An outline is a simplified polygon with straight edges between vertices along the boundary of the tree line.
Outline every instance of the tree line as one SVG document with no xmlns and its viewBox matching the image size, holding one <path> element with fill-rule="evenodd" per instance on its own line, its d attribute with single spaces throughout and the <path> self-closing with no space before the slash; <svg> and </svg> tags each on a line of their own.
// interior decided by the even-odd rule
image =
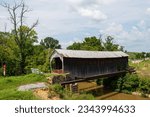
<svg viewBox="0 0 150 117">
<path fill-rule="evenodd" d="M 46 37 L 45 39 L 41 40 L 40 44 L 35 45 L 34 43 L 36 40 L 36 43 L 38 39 L 36 38 L 37 39 L 33 41 L 31 40 L 35 39 L 33 36 L 25 41 L 25 45 L 22 51 L 24 54 L 23 58 L 22 58 L 19 47 L 18 46 L 15 41 L 12 33 L 4 32 L 0 32 L 0 75 L 2 75 L 3 71 L 3 64 L 6 64 L 6 74 L 9 75 L 17 75 L 29 73 L 31 72 L 30 68 L 37 68 L 44 72 L 47 72 L 49 69 L 49 59 L 50 55 L 55 48 L 61 48 L 61 47 L 58 40 L 51 37 Z M 22 60 L 24 61 L 22 64 Z"/>
<path fill-rule="evenodd" d="M 97 38 L 96 36 L 91 36 L 93 37 L 87 37 L 82 41 L 84 42 L 75 42 L 71 45 L 67 47 L 67 49 L 78 50 L 85 50 L 100 51 L 123 51 L 123 46 L 118 45 L 120 44 L 115 44 L 114 42 L 114 38 L 112 36 L 108 36 L 104 39 L 102 39 L 102 37 Z"/>
</svg>

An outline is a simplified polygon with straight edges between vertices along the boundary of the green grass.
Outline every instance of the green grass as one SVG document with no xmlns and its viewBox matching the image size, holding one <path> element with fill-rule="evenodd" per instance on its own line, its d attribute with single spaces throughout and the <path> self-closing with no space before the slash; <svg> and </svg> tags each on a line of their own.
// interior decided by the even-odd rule
<svg viewBox="0 0 150 117">
<path fill-rule="evenodd" d="M 130 61 L 130 65 L 134 67 L 135 67 L 137 73 L 140 77 L 145 78 L 150 78 L 150 58 L 149 60 L 145 60 L 139 63 L 131 63 Z"/>
<path fill-rule="evenodd" d="M 0 77 L 0 99 L 3 100 L 25 100 L 40 99 L 34 96 L 32 91 L 17 91 L 17 88 L 21 85 L 22 85 L 38 82 L 45 82 L 46 80 L 46 78 L 42 75 L 31 74 L 22 76 L 4 77 Z"/>
</svg>

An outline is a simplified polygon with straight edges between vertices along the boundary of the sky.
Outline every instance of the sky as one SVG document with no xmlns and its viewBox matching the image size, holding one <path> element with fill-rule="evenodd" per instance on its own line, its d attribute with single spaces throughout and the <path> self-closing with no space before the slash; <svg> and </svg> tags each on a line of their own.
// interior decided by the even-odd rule
<svg viewBox="0 0 150 117">
<path fill-rule="evenodd" d="M 66 48 L 66 47 L 74 42 L 79 42 L 83 41 L 85 37 L 96 36 L 102 35 L 103 40 L 106 36 L 110 35 L 114 37 L 114 42 L 123 46 L 124 46 L 125 50 L 129 51 L 144 52 L 150 52 L 150 0 L 24 0 L 27 6 L 33 10 L 27 14 L 25 18 L 25 24 L 31 26 L 38 18 L 39 23 L 35 29 L 38 34 L 39 42 L 46 37 L 52 37 L 58 40 L 62 46 L 62 48 Z M 6 9 L 0 6 L 0 31 L 5 31 L 5 28 L 8 32 L 13 28 L 10 22 L 8 13 Z M 14 5 L 14 0 L 0 0 L 0 3 L 5 2 L 9 3 L 10 5 Z M 15 0 L 18 2 L 20 0 Z"/>
</svg>

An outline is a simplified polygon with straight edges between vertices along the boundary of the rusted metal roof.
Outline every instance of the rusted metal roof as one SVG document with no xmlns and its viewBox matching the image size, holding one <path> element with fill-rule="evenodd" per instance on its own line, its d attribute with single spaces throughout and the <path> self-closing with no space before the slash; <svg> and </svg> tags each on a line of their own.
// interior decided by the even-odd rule
<svg viewBox="0 0 150 117">
<path fill-rule="evenodd" d="M 59 49 L 55 49 L 55 55 L 56 53 L 58 54 L 62 57 L 71 58 L 114 58 L 123 57 L 127 57 L 129 56 L 125 53 L 121 51 L 91 51 L 77 50 L 69 50 Z"/>
</svg>

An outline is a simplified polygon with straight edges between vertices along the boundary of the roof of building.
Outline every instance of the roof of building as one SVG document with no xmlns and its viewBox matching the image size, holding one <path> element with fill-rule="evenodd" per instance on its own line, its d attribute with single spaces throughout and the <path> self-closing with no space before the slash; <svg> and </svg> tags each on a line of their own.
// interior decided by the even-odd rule
<svg viewBox="0 0 150 117">
<path fill-rule="evenodd" d="M 125 53 L 121 51 L 92 51 L 78 50 L 69 50 L 59 49 L 55 49 L 55 52 L 54 52 L 56 56 L 52 56 L 54 57 L 58 57 L 58 55 L 59 53 L 59 56 L 69 58 L 114 58 L 123 57 L 127 57 L 129 56 Z M 56 54 L 57 52 L 57 56 Z"/>
</svg>

